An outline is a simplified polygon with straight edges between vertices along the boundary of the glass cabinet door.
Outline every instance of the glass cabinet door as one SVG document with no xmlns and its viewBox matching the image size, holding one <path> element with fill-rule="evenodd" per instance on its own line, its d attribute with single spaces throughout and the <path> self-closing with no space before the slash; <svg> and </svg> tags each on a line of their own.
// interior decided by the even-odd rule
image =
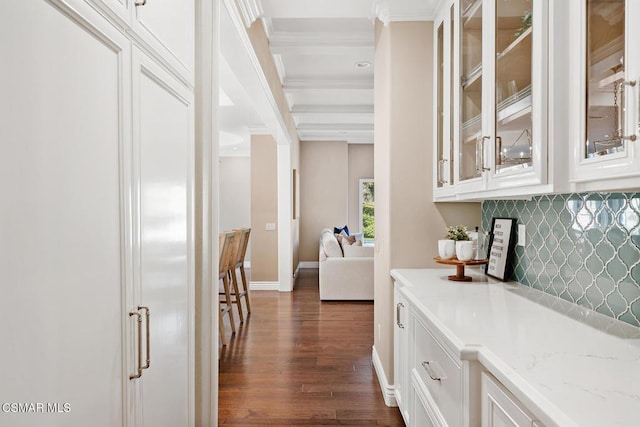
<svg viewBox="0 0 640 427">
<path fill-rule="evenodd" d="M 482 176 L 483 151 L 482 128 L 482 78 L 483 68 L 482 59 L 483 51 L 482 28 L 483 23 L 482 16 L 483 0 L 461 0 L 460 7 L 460 96 L 459 102 L 460 110 L 460 128 L 458 144 L 459 156 L 458 179 L 462 181 Z"/>
<path fill-rule="evenodd" d="M 441 188 L 446 184 L 445 171 L 445 167 L 447 160 L 444 155 L 445 148 L 444 139 L 444 127 L 445 123 L 444 110 L 444 74 L 445 70 L 444 55 L 444 22 L 441 22 L 438 27 L 436 35 L 436 59 L 437 63 L 436 76 L 436 98 L 437 120 L 436 126 L 437 130 L 436 140 L 437 148 L 437 169 L 436 182 L 437 188 Z"/>
<path fill-rule="evenodd" d="M 600 156 L 607 156 L 624 151 L 625 147 L 625 12 L 626 2 L 619 0 L 586 0 L 586 44 L 586 109 L 586 121 L 584 158 L 592 158 Z"/>
<path fill-rule="evenodd" d="M 539 0 L 497 0 L 495 14 L 495 38 L 496 42 L 495 61 L 495 126 L 496 131 L 495 146 L 495 170 L 497 174 L 509 170 L 526 168 L 533 166 L 532 77 L 533 3 Z"/>
</svg>

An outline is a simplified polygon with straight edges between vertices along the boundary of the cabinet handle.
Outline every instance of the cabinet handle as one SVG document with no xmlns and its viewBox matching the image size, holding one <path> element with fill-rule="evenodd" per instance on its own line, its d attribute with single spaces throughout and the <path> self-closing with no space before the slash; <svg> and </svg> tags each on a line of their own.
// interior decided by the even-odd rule
<svg viewBox="0 0 640 427">
<path fill-rule="evenodd" d="M 136 379 L 141 377 L 142 373 L 142 317 L 140 313 L 136 311 L 130 311 L 128 317 L 137 316 L 137 331 L 138 335 L 137 352 L 137 362 L 136 373 L 129 376 L 130 380 Z"/>
<path fill-rule="evenodd" d="M 640 132 L 640 90 L 638 90 L 638 94 L 637 103 L 635 107 L 638 111 L 638 122 L 636 125 L 636 132 Z M 629 81 L 624 81 L 620 84 L 619 89 L 622 94 L 626 86 L 635 87 L 638 83 L 634 80 Z M 637 141 L 637 135 L 635 134 L 624 136 L 624 130 L 621 130 L 619 134 L 622 134 L 621 138 L 622 140 Z"/>
<path fill-rule="evenodd" d="M 400 328 L 404 328 L 404 326 L 400 321 L 400 311 L 401 307 L 405 307 L 403 303 L 397 303 L 396 310 L 396 322 L 398 327 Z"/>
<path fill-rule="evenodd" d="M 491 170 L 491 168 L 486 168 L 485 165 L 485 140 L 490 139 L 492 138 L 489 136 L 484 136 L 482 137 L 481 146 L 481 168 L 480 168 L 482 172 Z"/>
<path fill-rule="evenodd" d="M 441 367 L 434 361 L 423 361 L 421 364 L 426 371 L 430 378 L 435 381 L 441 381 L 447 378 L 443 371 Z"/>
<path fill-rule="evenodd" d="M 440 159 L 438 162 L 437 176 L 438 184 L 441 185 L 446 184 L 449 182 L 441 177 L 443 176 L 443 172 L 442 168 L 444 165 L 448 160 L 446 159 Z"/>
<path fill-rule="evenodd" d="M 148 307 L 142 306 L 138 306 L 138 311 L 145 310 L 146 326 L 146 358 L 145 365 L 140 367 L 142 369 L 148 369 L 150 366 L 150 311 Z"/>
<path fill-rule="evenodd" d="M 501 136 L 496 136 L 496 150 L 495 148 L 496 154 L 496 164 L 498 165 L 502 165 L 502 140 Z"/>
<path fill-rule="evenodd" d="M 135 4 L 136 7 L 141 6 L 142 6 L 146 5 L 147 1 L 148 0 L 143 0 L 141 1 L 136 1 Z"/>
</svg>

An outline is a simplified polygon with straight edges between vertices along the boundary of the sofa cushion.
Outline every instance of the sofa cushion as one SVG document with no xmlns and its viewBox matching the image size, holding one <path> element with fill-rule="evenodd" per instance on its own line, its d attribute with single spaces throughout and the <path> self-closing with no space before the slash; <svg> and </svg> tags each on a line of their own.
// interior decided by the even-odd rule
<svg viewBox="0 0 640 427">
<path fill-rule="evenodd" d="M 343 257 L 342 249 L 341 249 L 339 244 L 333 233 L 329 232 L 323 232 L 321 238 L 323 251 L 327 257 Z"/>
<path fill-rule="evenodd" d="M 343 247 L 344 253 L 344 258 L 368 257 L 374 257 L 374 246 L 362 246 L 354 244 L 355 245 L 346 245 Z"/>
<path fill-rule="evenodd" d="M 353 236 L 345 236 L 341 234 L 339 236 L 339 242 L 344 251 L 344 246 L 348 246 L 352 245 L 356 242 L 356 238 Z"/>
</svg>

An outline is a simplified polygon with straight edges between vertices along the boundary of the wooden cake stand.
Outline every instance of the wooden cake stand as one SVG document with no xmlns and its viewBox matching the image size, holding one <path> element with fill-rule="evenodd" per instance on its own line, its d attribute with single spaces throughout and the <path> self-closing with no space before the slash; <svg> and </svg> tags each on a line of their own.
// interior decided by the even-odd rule
<svg viewBox="0 0 640 427">
<path fill-rule="evenodd" d="M 456 265 L 456 275 L 449 275 L 447 280 L 456 281 L 461 281 L 465 282 L 472 281 L 472 277 L 468 276 L 465 276 L 465 266 L 468 265 L 473 266 L 487 264 L 489 259 L 477 260 L 461 261 L 456 258 L 448 259 L 443 259 L 438 256 L 433 258 L 437 263 L 449 265 Z"/>
</svg>

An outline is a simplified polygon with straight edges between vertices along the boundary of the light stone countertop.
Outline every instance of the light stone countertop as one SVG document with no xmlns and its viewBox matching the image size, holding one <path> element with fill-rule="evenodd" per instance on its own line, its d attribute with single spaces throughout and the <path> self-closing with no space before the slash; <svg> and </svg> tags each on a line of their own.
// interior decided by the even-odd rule
<svg viewBox="0 0 640 427">
<path fill-rule="evenodd" d="M 465 359 L 476 358 L 540 419 L 546 426 L 611 427 L 640 426 L 640 329 L 534 289 L 512 282 L 504 283 L 467 268 L 466 274 L 473 277 L 474 282 L 453 282 L 446 279 L 453 269 L 398 269 L 390 271 L 401 290 L 417 307 L 429 322 L 438 329 L 444 339 Z"/>
</svg>

